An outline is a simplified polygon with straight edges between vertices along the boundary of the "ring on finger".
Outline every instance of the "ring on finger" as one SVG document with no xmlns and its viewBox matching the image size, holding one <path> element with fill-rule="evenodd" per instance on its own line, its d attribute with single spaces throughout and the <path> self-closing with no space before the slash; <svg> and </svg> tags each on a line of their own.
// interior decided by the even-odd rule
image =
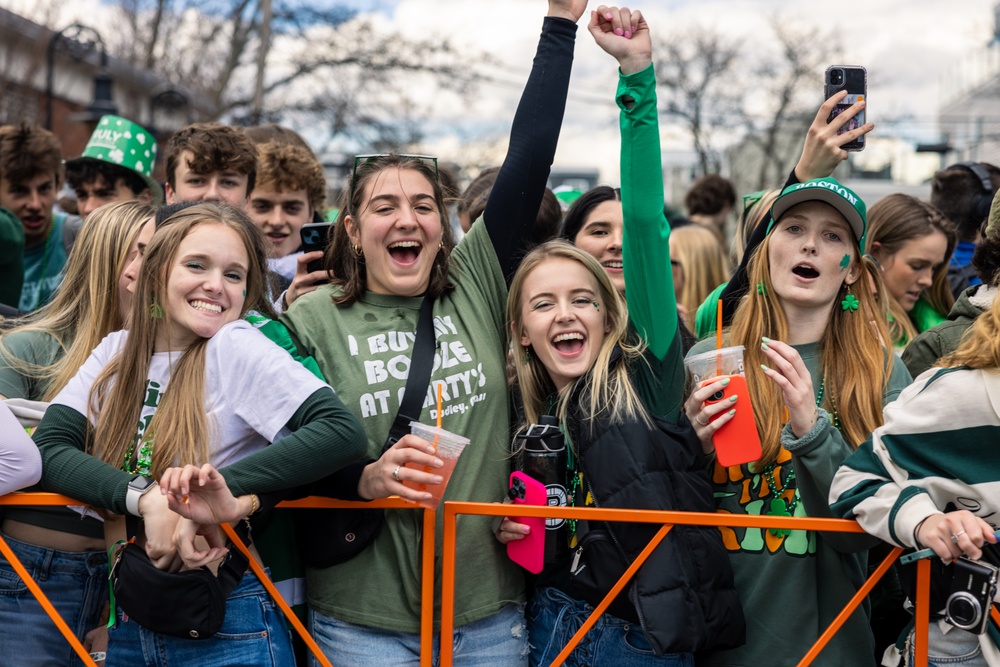
<svg viewBox="0 0 1000 667">
<path fill-rule="evenodd" d="M 702 421 L 701 416 L 700 412 L 697 416 L 696 414 L 696 422 L 703 426 L 707 426 L 708 425 L 708 421 Z"/>
<path fill-rule="evenodd" d="M 397 465 L 392 474 L 393 478 L 398 482 L 401 481 L 399 476 L 398 474 L 401 467 L 401 466 Z"/>
<path fill-rule="evenodd" d="M 952 541 L 956 543 L 962 534 L 963 535 L 967 533 L 964 529 L 952 535 Z"/>
</svg>

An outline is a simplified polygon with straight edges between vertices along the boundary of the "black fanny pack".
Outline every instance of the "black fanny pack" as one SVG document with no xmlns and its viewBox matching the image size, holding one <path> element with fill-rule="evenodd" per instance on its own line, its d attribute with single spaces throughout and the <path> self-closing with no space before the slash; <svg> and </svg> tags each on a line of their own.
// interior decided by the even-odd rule
<svg viewBox="0 0 1000 667">
<path fill-rule="evenodd" d="M 145 628 L 161 634 L 190 639 L 205 639 L 211 637 L 221 629 L 224 620 L 227 598 L 241 580 L 249 564 L 247 557 L 230 542 L 229 552 L 218 567 L 218 577 L 207 567 L 174 573 L 159 569 L 151 562 L 142 547 L 131 541 L 120 549 L 111 567 L 110 581 L 113 608 L 116 603 L 125 614 Z M 249 530 L 245 522 L 240 522 L 235 530 L 245 544 L 250 545 Z M 129 533 L 135 534 L 130 526 Z"/>
</svg>

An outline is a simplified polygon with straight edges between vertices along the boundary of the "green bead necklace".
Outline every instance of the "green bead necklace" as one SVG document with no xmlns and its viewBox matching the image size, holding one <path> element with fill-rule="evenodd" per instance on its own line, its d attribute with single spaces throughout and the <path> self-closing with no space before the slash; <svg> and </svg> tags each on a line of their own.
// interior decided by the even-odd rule
<svg viewBox="0 0 1000 667">
<path fill-rule="evenodd" d="M 779 488 L 775 473 L 775 463 L 769 463 L 763 470 L 763 476 L 772 495 L 767 514 L 773 516 L 793 516 L 800 499 L 797 493 L 793 493 L 793 498 L 791 502 L 781 497 L 796 478 L 795 472 L 789 461 L 787 465 L 789 472 L 783 485 Z M 830 397 L 833 426 L 839 430 L 839 419 L 834 399 Z M 776 537 L 786 537 L 791 533 L 790 529 L 769 528 L 769 532 Z M 821 385 L 816 400 L 816 407 L 821 406 L 825 388 L 825 378 L 821 381 Z"/>
</svg>

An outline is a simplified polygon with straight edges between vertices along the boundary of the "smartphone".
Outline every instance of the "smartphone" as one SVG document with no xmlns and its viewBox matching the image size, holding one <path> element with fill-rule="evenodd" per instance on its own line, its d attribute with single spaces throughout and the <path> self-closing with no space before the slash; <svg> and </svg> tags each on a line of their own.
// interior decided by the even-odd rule
<svg viewBox="0 0 1000 667">
<path fill-rule="evenodd" d="M 333 223 L 329 222 L 320 222 L 316 223 L 307 223 L 302 226 L 300 230 L 301 248 L 302 252 L 325 251 L 332 240 Z M 322 260 L 315 260 L 308 263 L 307 268 L 309 272 L 319 271 L 323 269 Z"/>
<path fill-rule="evenodd" d="M 537 574 L 543 570 L 546 533 L 546 519 L 541 517 L 521 517 L 511 516 L 512 521 L 530 526 L 530 533 L 519 540 L 510 541 L 506 546 L 509 558 L 530 572 Z M 514 504 L 547 505 L 547 493 L 545 485 L 519 470 L 510 474 L 509 496 Z"/>
<path fill-rule="evenodd" d="M 840 90 L 847 90 L 847 96 L 832 110 L 827 122 L 831 120 L 857 102 L 867 99 L 867 73 L 865 68 L 861 66 L 834 65 L 827 68 L 825 76 L 824 99 L 828 99 Z M 856 115 L 839 130 L 838 135 L 857 128 L 866 122 L 867 107 Z M 850 151 L 859 151 L 865 148 L 865 136 L 861 136 L 843 145 L 844 149 Z"/>
<path fill-rule="evenodd" d="M 719 464 L 726 467 L 752 462 L 760 458 L 762 449 L 750 399 L 748 387 L 744 375 L 729 375 L 729 384 L 721 390 L 707 399 L 706 403 L 728 402 L 732 396 L 739 396 L 734 405 L 736 411 L 732 419 L 719 428 L 713 435 L 713 442 Z M 720 381 L 723 377 L 714 377 L 703 382 L 702 386 Z M 724 411 L 712 417 L 711 422 L 723 415 Z"/>
</svg>

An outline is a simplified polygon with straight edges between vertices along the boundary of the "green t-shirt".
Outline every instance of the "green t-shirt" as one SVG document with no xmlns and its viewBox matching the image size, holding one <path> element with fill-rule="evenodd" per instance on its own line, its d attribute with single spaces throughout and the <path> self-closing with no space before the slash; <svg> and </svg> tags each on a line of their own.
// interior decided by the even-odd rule
<svg viewBox="0 0 1000 667">
<path fill-rule="evenodd" d="M 73 218 L 64 213 L 54 213 L 51 231 L 44 242 L 33 246 L 26 246 L 24 250 L 24 279 L 18 308 L 26 313 L 35 310 L 49 302 L 62 279 L 62 272 L 68 257 L 68 251 L 64 237 L 65 225 L 78 223 L 79 219 Z"/>
<path fill-rule="evenodd" d="M 469 438 L 443 499 L 496 503 L 505 497 L 510 467 L 510 408 L 505 366 L 506 338 L 503 309 L 508 291 L 485 224 L 476 224 L 450 257 L 456 289 L 435 302 L 433 311 L 437 350 L 420 421 L 431 425 L 435 420 L 435 384 L 443 387 L 443 427 Z M 325 286 L 296 300 L 281 319 L 297 341 L 300 353 L 313 357 L 342 402 L 359 417 L 368 435 L 368 455 L 378 458 L 396 414 L 405 385 L 421 299 L 368 293 L 349 307 L 336 307 L 330 300 L 336 286 Z M 395 631 L 417 633 L 420 627 L 421 588 L 420 583 L 422 512 L 411 510 L 386 511 L 386 524 L 374 543 L 350 562 L 324 569 L 307 569 L 308 604 L 319 612 L 350 622 Z M 459 519 L 455 597 L 457 626 L 491 616 L 511 601 L 524 601 L 523 577 L 492 533 L 490 517 L 464 516 Z M 439 518 L 436 539 L 436 577 L 440 576 L 442 523 Z"/>
<path fill-rule="evenodd" d="M 45 383 L 26 372 L 36 368 L 47 368 L 56 362 L 65 352 L 56 338 L 45 332 L 34 330 L 7 333 L 0 338 L 0 394 L 8 398 L 21 398 L 36 401 L 42 401 L 48 388 Z M 23 369 L 16 366 L 17 361 L 25 365 Z"/>
<path fill-rule="evenodd" d="M 856 535 L 824 534 L 796 529 L 784 537 L 772 535 L 767 529 L 722 527 L 722 531 L 747 621 L 747 642 L 743 647 L 700 656 L 699 665 L 718 667 L 797 664 L 867 578 L 867 551 Z M 786 487 L 783 496 L 799 499 L 793 515 L 836 518 L 826 503 L 834 473 L 853 450 L 827 418 L 820 419 L 814 429 L 798 440 L 785 428 L 774 476 L 780 479 L 778 488 Z M 718 512 L 737 515 L 767 515 L 772 494 L 762 473 L 755 471 L 752 464 L 723 468 L 716 463 L 712 474 Z M 866 612 L 856 611 L 812 664 L 833 667 L 874 665 L 874 646 Z M 818 391 L 823 379 L 818 343 L 794 346 L 811 374 L 814 391 Z M 883 398 L 883 405 L 893 401 L 912 380 L 904 365 L 895 359 Z M 688 356 L 715 349 L 715 340 L 704 340 L 693 346 Z M 794 468 L 795 480 L 788 481 L 790 469 Z"/>
</svg>

